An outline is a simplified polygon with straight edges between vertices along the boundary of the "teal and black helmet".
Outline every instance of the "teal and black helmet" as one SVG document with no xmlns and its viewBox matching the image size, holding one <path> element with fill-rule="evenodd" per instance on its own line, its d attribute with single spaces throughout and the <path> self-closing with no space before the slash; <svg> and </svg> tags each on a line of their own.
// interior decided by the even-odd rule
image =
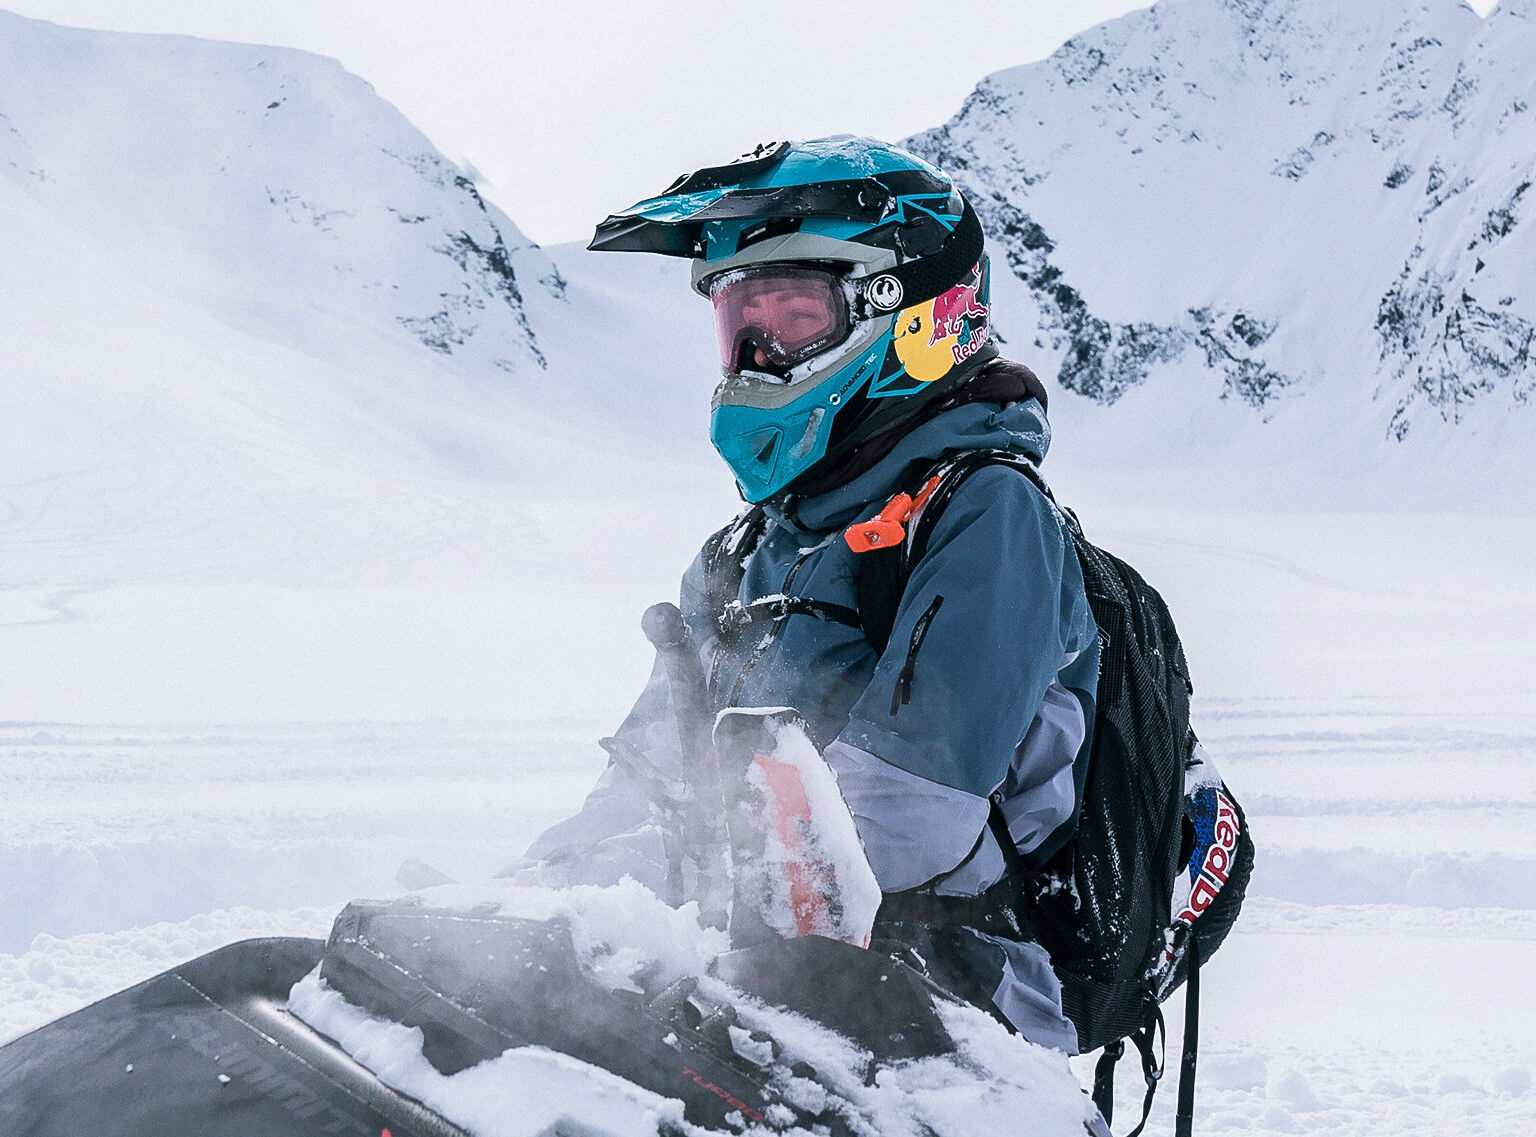
<svg viewBox="0 0 1536 1137">
<path fill-rule="evenodd" d="M 971 206 L 947 176 L 916 156 L 882 142 L 850 135 L 760 146 L 737 161 L 684 175 L 663 193 L 603 221 L 589 247 L 595 250 L 652 252 L 691 258 L 693 287 L 713 300 L 724 375 L 712 403 L 711 438 L 735 474 L 743 496 L 754 503 L 772 497 L 815 468 L 838 462 L 871 439 L 910 420 L 992 358 L 988 268 L 981 226 Z"/>
</svg>

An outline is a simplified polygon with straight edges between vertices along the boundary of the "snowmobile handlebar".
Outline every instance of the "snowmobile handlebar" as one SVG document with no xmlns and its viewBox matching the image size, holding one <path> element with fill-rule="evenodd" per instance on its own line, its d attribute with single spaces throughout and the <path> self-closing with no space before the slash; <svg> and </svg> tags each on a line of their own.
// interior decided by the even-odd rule
<svg viewBox="0 0 1536 1137">
<path fill-rule="evenodd" d="M 643 631 L 647 638 L 659 651 L 675 649 L 689 639 L 689 633 L 679 608 L 675 604 L 664 602 L 650 606 L 642 615 L 641 622 Z"/>
<path fill-rule="evenodd" d="M 667 674 L 674 710 L 682 737 L 685 764 L 692 782 L 702 773 L 706 783 L 712 781 L 718 786 L 717 765 L 713 758 L 711 738 L 713 727 L 703 669 L 682 614 L 676 605 L 665 602 L 650 606 L 642 615 L 642 630 L 655 649 Z M 702 739 L 703 751 L 692 743 Z"/>
</svg>

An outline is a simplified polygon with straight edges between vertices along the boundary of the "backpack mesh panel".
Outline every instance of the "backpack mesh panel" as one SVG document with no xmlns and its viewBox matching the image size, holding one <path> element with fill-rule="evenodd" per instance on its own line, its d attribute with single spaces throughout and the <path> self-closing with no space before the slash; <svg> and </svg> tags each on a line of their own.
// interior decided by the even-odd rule
<svg viewBox="0 0 1536 1137">
<path fill-rule="evenodd" d="M 1063 1008 L 1078 1028 L 1081 1049 L 1092 1049 L 1139 1029 L 1155 1002 L 1147 974 L 1162 951 L 1183 835 L 1183 771 L 1190 744 L 1187 667 L 1165 603 L 1130 566 L 1086 541 L 1073 524 L 1070 529 L 1083 570 L 1088 599 L 1101 633 L 1101 667 L 1092 758 L 1076 835 L 1035 881 L 1030 927 L 1051 956 L 1063 985 Z"/>
</svg>

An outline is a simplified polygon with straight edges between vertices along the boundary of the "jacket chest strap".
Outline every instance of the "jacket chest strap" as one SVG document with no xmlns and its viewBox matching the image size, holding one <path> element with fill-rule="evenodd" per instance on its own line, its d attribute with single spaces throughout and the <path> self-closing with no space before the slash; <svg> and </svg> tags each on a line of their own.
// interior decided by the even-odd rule
<svg viewBox="0 0 1536 1137">
<path fill-rule="evenodd" d="M 806 597 L 780 595 L 762 598 L 745 605 L 732 601 L 725 604 L 717 619 L 722 637 L 729 637 L 759 623 L 778 622 L 796 615 L 807 616 L 856 628 L 862 628 L 857 610 L 847 606 L 829 603 Z"/>
</svg>

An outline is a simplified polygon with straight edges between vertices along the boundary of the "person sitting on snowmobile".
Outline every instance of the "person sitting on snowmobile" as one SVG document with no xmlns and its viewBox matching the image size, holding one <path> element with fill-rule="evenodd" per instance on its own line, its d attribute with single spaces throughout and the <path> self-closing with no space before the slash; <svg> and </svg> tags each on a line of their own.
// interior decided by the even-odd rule
<svg viewBox="0 0 1536 1137">
<path fill-rule="evenodd" d="M 937 981 L 998 1015 L 1030 1041 L 1075 1053 L 1078 1041 L 1046 953 L 1015 919 L 1013 877 L 1058 850 L 1071 834 L 1091 739 L 1100 645 L 1074 549 L 1052 504 L 1026 475 L 998 465 L 979 470 L 959 484 L 902 582 L 891 625 L 872 635 L 860 620 L 873 545 L 843 536 L 903 494 L 916 496 L 940 459 L 969 450 L 1002 450 L 1040 462 L 1050 441 L 1045 388 L 1027 367 L 1000 359 L 991 326 L 989 263 L 977 214 L 949 176 L 909 152 L 868 138 L 840 137 L 764 146 L 732 164 L 700 170 L 600 225 L 592 249 L 654 252 L 691 258 L 693 288 L 712 301 L 724 375 L 712 398 L 711 437 L 753 510 L 716 536 L 682 578 L 681 610 L 707 672 L 709 707 L 794 707 L 832 769 L 884 898 L 875 935 L 912 947 Z M 679 729 L 661 666 L 607 748 L 612 761 L 578 814 L 541 834 L 520 863 L 553 883 L 613 883 L 627 874 L 661 892 L 668 868 L 657 796 L 680 779 Z"/>
</svg>

